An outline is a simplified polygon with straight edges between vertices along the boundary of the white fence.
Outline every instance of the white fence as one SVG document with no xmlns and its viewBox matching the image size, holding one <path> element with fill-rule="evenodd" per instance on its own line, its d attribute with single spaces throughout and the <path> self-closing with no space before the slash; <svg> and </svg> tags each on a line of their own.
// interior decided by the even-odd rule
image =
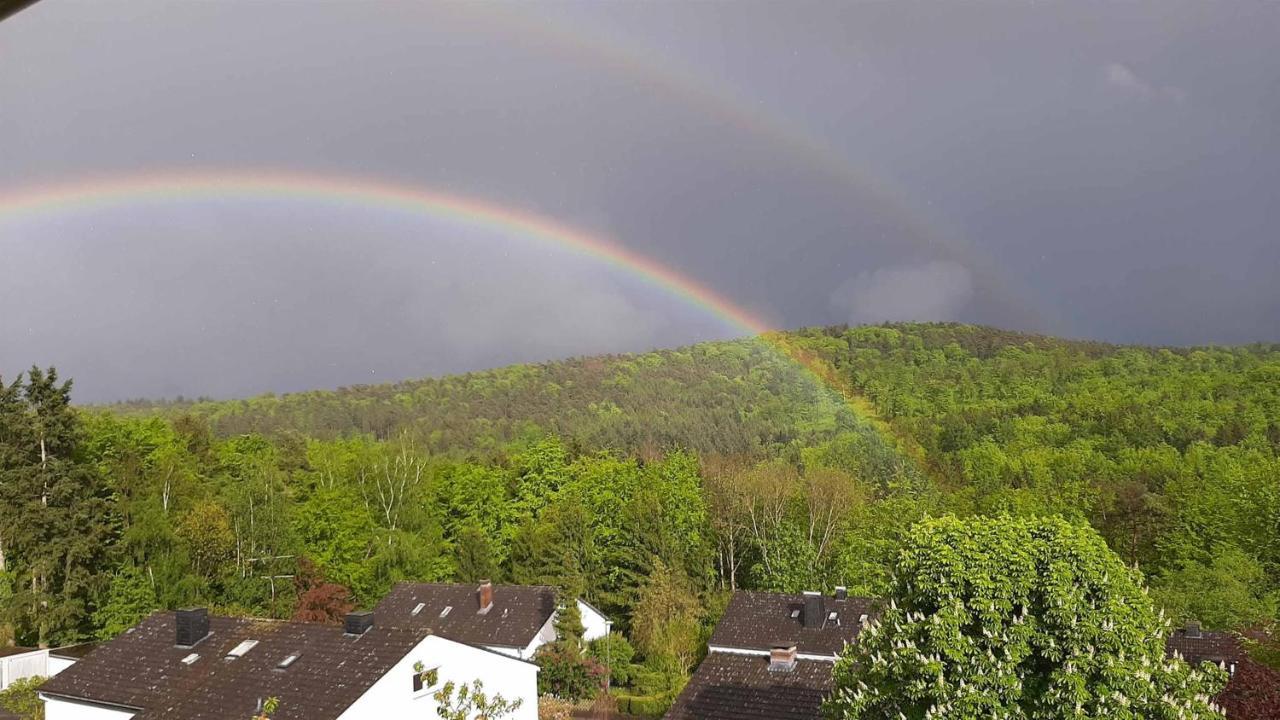
<svg viewBox="0 0 1280 720">
<path fill-rule="evenodd" d="M 12 683 L 29 677 L 49 675 L 49 658 L 47 648 L 23 653 L 0 657 L 0 691 L 6 688 Z"/>
</svg>

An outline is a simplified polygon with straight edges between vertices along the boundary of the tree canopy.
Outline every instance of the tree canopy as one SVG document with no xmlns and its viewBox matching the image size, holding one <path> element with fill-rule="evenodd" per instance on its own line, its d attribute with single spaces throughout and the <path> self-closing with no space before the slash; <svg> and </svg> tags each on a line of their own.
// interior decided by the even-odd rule
<svg viewBox="0 0 1280 720">
<path fill-rule="evenodd" d="M 884 611 L 836 665 L 834 692 L 824 708 L 829 719 L 1001 718 L 1039 720 L 1106 717 L 1121 720 L 1222 717 L 1210 700 L 1223 686 L 1226 674 L 1209 665 L 1195 670 L 1179 659 L 1165 658 L 1165 640 L 1169 629 L 1142 588 L 1140 574 L 1126 566 L 1094 530 L 1058 519 L 945 517 L 920 523 L 909 532 L 899 557 Z"/>
</svg>

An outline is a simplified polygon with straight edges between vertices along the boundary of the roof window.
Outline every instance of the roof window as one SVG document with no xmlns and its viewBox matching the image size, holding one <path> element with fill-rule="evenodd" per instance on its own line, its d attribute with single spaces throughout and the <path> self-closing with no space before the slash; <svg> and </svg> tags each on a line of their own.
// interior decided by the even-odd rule
<svg viewBox="0 0 1280 720">
<path fill-rule="evenodd" d="M 444 618 L 449 614 L 452 609 L 452 606 L 446 606 L 441 612 L 439 616 L 440 618 Z"/>
<path fill-rule="evenodd" d="M 242 642 L 230 650 L 227 654 L 227 658 L 238 658 L 243 656 L 257 645 L 259 641 L 250 639 Z"/>
<path fill-rule="evenodd" d="M 280 661 L 277 666 L 278 669 L 283 669 L 287 668 L 295 662 L 300 657 L 300 653 L 294 653 L 289 655 Z"/>
<path fill-rule="evenodd" d="M 411 616 L 416 616 L 421 613 L 421 612 L 425 607 L 425 603 L 418 603 L 411 612 Z"/>
<path fill-rule="evenodd" d="M 183 658 L 181 661 L 184 665 L 190 666 L 200 658 L 198 653 L 191 653 Z"/>
<path fill-rule="evenodd" d="M 793 609 L 790 613 L 790 617 L 795 619 L 800 617 L 800 609 Z"/>
</svg>

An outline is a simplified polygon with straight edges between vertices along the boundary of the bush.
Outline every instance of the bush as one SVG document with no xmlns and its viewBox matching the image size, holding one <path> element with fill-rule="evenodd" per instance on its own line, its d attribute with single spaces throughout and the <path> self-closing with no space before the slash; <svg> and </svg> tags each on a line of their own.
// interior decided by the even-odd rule
<svg viewBox="0 0 1280 720">
<path fill-rule="evenodd" d="M 604 666 L 612 679 L 612 686 L 630 685 L 633 670 L 632 662 L 635 655 L 635 650 L 625 636 L 618 632 L 612 632 L 605 636 L 590 642 L 586 651 L 587 656 Z"/>
<path fill-rule="evenodd" d="M 37 692 L 47 679 L 43 677 L 32 677 L 12 682 L 9 687 L 0 692 L 0 711 L 7 711 L 17 715 L 22 720 L 44 720 L 44 703 L 39 698 Z"/>
<path fill-rule="evenodd" d="M 606 675 L 606 669 L 593 658 L 584 656 L 573 643 L 554 642 L 543 646 L 535 654 L 534 661 L 541 669 L 538 675 L 538 690 L 540 695 L 549 695 L 564 699 L 577 700 L 593 698 L 603 689 Z"/>
<path fill-rule="evenodd" d="M 661 693 L 650 695 L 614 695 L 617 705 L 619 713 L 650 717 L 660 717 L 668 710 L 675 700 L 675 693 Z"/>
<path fill-rule="evenodd" d="M 539 698 L 538 711 L 538 720 L 570 720 L 574 706 L 572 702 L 558 698 L 550 696 Z"/>
</svg>

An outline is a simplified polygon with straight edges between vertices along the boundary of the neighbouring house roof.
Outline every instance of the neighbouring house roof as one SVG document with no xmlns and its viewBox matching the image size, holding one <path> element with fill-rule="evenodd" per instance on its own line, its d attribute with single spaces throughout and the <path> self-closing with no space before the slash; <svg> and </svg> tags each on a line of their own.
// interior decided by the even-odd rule
<svg viewBox="0 0 1280 720">
<path fill-rule="evenodd" d="M 664 720 L 813 720 L 819 717 L 821 705 L 832 684 L 833 662 L 825 660 L 797 660 L 791 670 L 772 670 L 767 656 L 714 652 L 706 657 L 666 715 Z"/>
<path fill-rule="evenodd" d="M 80 660 L 84 658 L 102 643 L 97 642 L 88 642 L 84 643 L 51 649 L 49 653 L 51 657 L 55 657 L 76 660 Z"/>
<path fill-rule="evenodd" d="M 36 651 L 39 648 L 22 647 L 18 646 L 16 647 L 0 647 L 0 658 L 1 658 L 28 653 Z"/>
<path fill-rule="evenodd" d="M 874 601 L 868 598 L 852 597 L 839 601 L 830 596 L 822 596 L 822 621 L 819 627 L 804 627 L 804 596 L 800 594 L 784 594 L 744 591 L 737 591 L 732 597 L 709 642 L 709 646 L 752 650 L 766 652 L 778 644 L 796 644 L 798 653 L 816 655 L 836 655 L 855 638 L 862 628 L 860 619 L 863 615 L 874 616 Z M 836 613 L 835 619 L 830 618 L 831 613 Z"/>
<path fill-rule="evenodd" d="M 1214 663 L 1235 663 L 1245 656 L 1245 652 L 1236 637 L 1229 633 L 1210 631 L 1199 631 L 1198 636 L 1186 628 L 1180 628 L 1173 631 L 1166 640 L 1166 652 L 1170 654 L 1176 652 L 1194 666 L 1206 661 Z"/>
<path fill-rule="evenodd" d="M 472 584 L 425 583 L 398 583 L 373 610 L 380 622 L 390 622 L 408 627 L 431 627 L 436 634 L 456 641 L 474 645 L 525 648 L 555 612 L 557 605 L 556 588 L 548 586 L 493 585 L 493 605 L 487 612 L 481 612 L 477 596 L 478 585 Z"/>
<path fill-rule="evenodd" d="M 337 717 L 431 632 L 427 629 L 375 625 L 361 636 L 345 635 L 342 627 L 304 623 L 210 616 L 210 634 L 192 647 L 175 646 L 175 614 L 168 612 L 154 614 L 53 678 L 40 689 L 47 695 L 138 709 L 137 720 L 244 720 L 252 715 L 260 698 L 279 697 L 282 704 L 272 720 L 323 720 Z M 228 659 L 230 651 L 248 639 L 259 643 L 236 659 Z M 286 668 L 279 668 L 281 661 L 293 654 L 300 656 Z M 194 654 L 199 657 L 188 665 L 182 660 Z"/>
</svg>

